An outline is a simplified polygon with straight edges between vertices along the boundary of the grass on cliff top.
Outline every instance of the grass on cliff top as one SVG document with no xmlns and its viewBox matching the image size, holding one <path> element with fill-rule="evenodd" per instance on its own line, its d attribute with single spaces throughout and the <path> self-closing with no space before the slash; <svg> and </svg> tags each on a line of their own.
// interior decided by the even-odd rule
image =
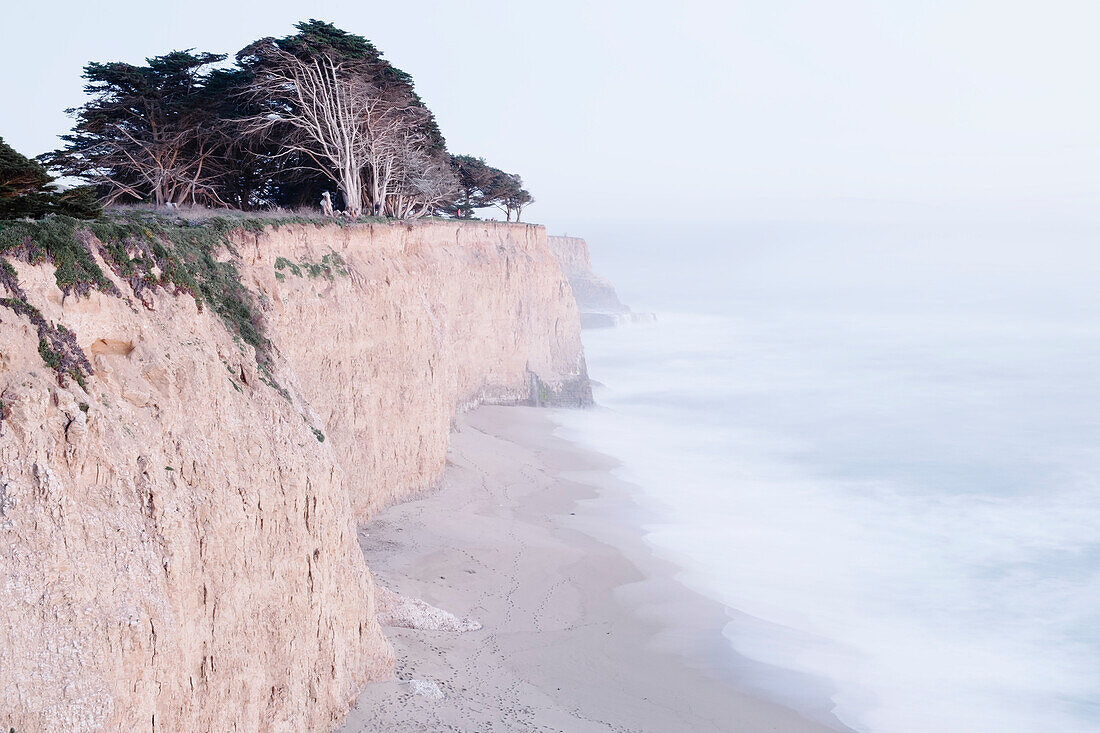
<svg viewBox="0 0 1100 733">
<path fill-rule="evenodd" d="M 334 225 L 343 226 L 365 223 L 381 223 L 398 221 L 381 217 L 363 216 L 353 220 L 340 217 L 323 217 L 317 209 L 308 208 L 244 211 L 233 209 L 213 209 L 201 206 L 191 206 L 170 211 L 143 204 L 113 206 L 106 209 L 102 218 L 140 220 L 157 220 L 181 225 L 200 226 L 211 223 L 236 223 L 239 228 L 251 231 L 259 231 L 268 226 L 276 229 L 282 225 L 295 224 L 312 224 L 318 226 Z"/>
<path fill-rule="evenodd" d="M 196 225 L 170 220 L 165 217 L 127 214 L 87 222 L 57 215 L 38 221 L 0 222 L 0 256 L 15 257 L 34 264 L 49 261 L 54 265 L 57 285 L 67 295 L 83 296 L 94 289 L 111 295 L 122 296 L 93 257 L 91 234 L 99 241 L 99 253 L 117 275 L 129 283 L 134 295 L 144 303 L 143 292 L 151 288 L 161 287 L 193 295 L 201 306 L 208 306 L 224 320 L 230 331 L 259 350 L 266 349 L 266 341 L 259 332 L 250 294 L 241 283 L 232 260 L 220 262 L 217 256 L 224 250 L 235 253 L 228 235 L 236 229 L 259 231 L 270 223 L 241 219 L 215 219 Z"/>
<path fill-rule="evenodd" d="M 200 308 L 208 307 L 220 317 L 231 334 L 255 348 L 260 366 L 269 367 L 270 341 L 264 336 L 255 295 L 242 284 L 234 262 L 236 253 L 230 234 L 240 231 L 256 233 L 286 225 L 343 226 L 366 223 L 416 224 L 440 221 L 477 224 L 496 223 L 489 221 L 428 218 L 414 221 L 367 217 L 351 220 L 321 217 L 316 210 L 244 212 L 197 207 L 168 212 L 138 205 L 107 208 L 101 218 L 89 221 L 54 215 L 40 220 L 0 221 L 0 288 L 6 289 L 11 298 L 0 298 L 0 305 L 25 316 L 31 312 L 16 305 L 27 301 L 9 257 L 36 264 L 48 261 L 55 267 L 56 284 L 66 296 L 82 297 L 95 290 L 118 297 L 124 296 L 103 271 L 94 256 L 93 247 L 116 275 L 128 283 L 133 295 L 144 307 L 152 307 L 145 292 L 158 287 L 194 296 Z M 39 317 L 32 319 L 39 330 L 43 360 L 57 372 L 60 383 L 69 375 L 83 384 L 83 376 L 90 375 L 90 366 L 75 340 Z M 304 269 L 313 277 L 348 274 L 337 254 L 319 263 L 279 263 L 298 276 Z"/>
<path fill-rule="evenodd" d="M 276 228 L 284 224 L 313 224 L 318 226 L 333 225 L 344 227 L 369 223 L 412 225 L 427 223 L 473 224 L 522 224 L 530 226 L 540 226 L 530 222 L 504 222 L 494 219 L 471 218 L 463 219 L 433 215 L 412 219 L 366 216 L 350 219 L 340 216 L 324 218 L 316 208 L 306 207 L 284 209 L 245 211 L 233 209 L 214 209 L 201 206 L 190 206 L 176 210 L 170 213 L 163 209 L 158 209 L 147 204 L 115 205 L 105 209 L 104 217 L 151 217 L 168 221 L 183 222 L 194 226 L 215 220 L 241 221 L 244 229 L 269 225 Z"/>
<path fill-rule="evenodd" d="M 291 224 L 326 224 L 332 221 L 296 216 L 205 216 L 192 220 L 137 208 L 110 209 L 104 217 L 90 222 L 56 215 L 35 221 L 0 221 L 0 283 L 12 297 L 0 299 L 0 304 L 24 316 L 31 312 L 17 306 L 27 300 L 8 257 L 36 264 L 48 261 L 55 266 L 56 284 L 66 296 L 81 297 L 94 290 L 119 297 L 124 296 L 102 270 L 93 253 L 93 246 L 117 276 L 128 283 L 134 297 L 146 307 L 151 307 L 145 292 L 156 287 L 194 296 L 200 308 L 207 307 L 220 316 L 230 333 L 256 349 L 259 362 L 268 363 L 270 342 L 263 334 L 255 296 L 242 284 L 233 260 L 236 254 L 230 235 L 236 231 L 262 232 L 265 228 Z M 74 371 L 53 356 L 55 350 L 44 347 L 40 349 L 45 363 L 58 372 L 59 382 Z M 32 318 L 46 342 L 53 329 L 40 318 Z M 87 363 L 82 353 L 72 355 L 77 363 Z M 227 251 L 232 257 L 219 257 Z"/>
</svg>

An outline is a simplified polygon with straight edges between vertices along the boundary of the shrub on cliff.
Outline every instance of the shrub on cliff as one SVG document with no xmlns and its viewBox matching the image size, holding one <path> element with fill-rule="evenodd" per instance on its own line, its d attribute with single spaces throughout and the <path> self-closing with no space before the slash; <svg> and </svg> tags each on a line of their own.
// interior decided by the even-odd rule
<svg viewBox="0 0 1100 733">
<path fill-rule="evenodd" d="M 0 137 L 0 219 L 40 218 L 49 214 L 62 214 L 79 218 L 95 218 L 100 214 L 100 208 L 93 191 L 87 187 L 78 187 L 63 191 L 57 190 L 54 177 L 50 176 L 42 165 L 23 156 L 8 145 Z"/>
<path fill-rule="evenodd" d="M 262 322 L 255 294 L 241 281 L 234 260 L 235 250 L 229 235 L 235 230 L 267 226 L 267 221 L 216 219 L 197 225 L 133 211 L 129 216 L 107 217 L 86 223 L 67 216 L 52 216 L 40 221 L 13 221 L 0 223 L 0 284 L 12 297 L 0 298 L 0 306 L 28 318 L 39 329 L 40 354 L 45 364 L 56 371 L 60 382 L 71 377 L 82 383 L 84 375 L 92 373 L 78 345 L 62 327 L 49 324 L 28 303 L 15 270 L 6 258 L 18 259 L 33 264 L 48 262 L 54 266 L 57 287 L 67 296 L 81 297 L 94 290 L 118 297 L 124 297 L 97 262 L 102 259 L 120 279 L 124 280 L 139 303 L 152 308 L 148 293 L 158 288 L 177 294 L 190 293 L 201 307 L 208 307 L 221 318 L 228 332 L 253 347 L 263 376 L 270 360 L 269 342 L 262 332 Z"/>
</svg>

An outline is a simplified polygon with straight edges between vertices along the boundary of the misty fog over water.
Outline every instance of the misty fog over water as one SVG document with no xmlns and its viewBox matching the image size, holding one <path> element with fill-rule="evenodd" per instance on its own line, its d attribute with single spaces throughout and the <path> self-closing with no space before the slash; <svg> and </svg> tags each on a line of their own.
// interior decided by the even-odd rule
<svg viewBox="0 0 1100 733">
<path fill-rule="evenodd" d="M 736 609 L 724 636 L 744 656 L 828 681 L 839 719 L 861 731 L 1100 731 L 1100 631 L 1100 291 L 1095 286 L 1100 228 L 1036 224 L 914 223 L 749 224 L 710 229 L 622 230 L 589 237 L 596 268 L 616 281 L 626 303 L 659 313 L 658 323 L 584 334 L 590 375 L 601 383 L 597 410 L 559 416 L 567 432 L 622 460 L 624 475 L 664 508 L 647 535 L 656 550 L 683 565 L 686 583 Z M 789 702 L 799 691 L 775 689 L 776 696 Z"/>
</svg>

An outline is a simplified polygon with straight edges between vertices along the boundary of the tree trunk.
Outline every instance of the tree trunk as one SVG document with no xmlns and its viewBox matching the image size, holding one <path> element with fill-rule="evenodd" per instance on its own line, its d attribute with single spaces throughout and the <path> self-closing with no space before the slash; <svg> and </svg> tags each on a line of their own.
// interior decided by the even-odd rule
<svg viewBox="0 0 1100 733">
<path fill-rule="evenodd" d="M 352 164 L 346 164 L 343 169 L 341 179 L 341 187 L 345 200 L 345 212 L 353 217 L 359 217 L 362 213 L 362 186 L 358 170 Z"/>
</svg>

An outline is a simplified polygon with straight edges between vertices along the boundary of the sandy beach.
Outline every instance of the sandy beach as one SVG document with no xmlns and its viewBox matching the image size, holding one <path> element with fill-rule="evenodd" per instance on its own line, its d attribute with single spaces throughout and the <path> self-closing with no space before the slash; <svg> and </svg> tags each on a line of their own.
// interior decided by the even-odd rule
<svg viewBox="0 0 1100 733">
<path fill-rule="evenodd" d="M 368 731 L 771 731 L 780 732 L 845 730 L 823 711 L 808 711 L 819 721 L 749 694 L 733 682 L 737 660 L 719 634 L 728 617 L 724 608 L 684 588 L 674 577 L 675 567 L 653 557 L 640 537 L 641 510 L 630 498 L 630 490 L 611 477 L 612 460 L 552 435 L 554 427 L 546 413 L 529 408 L 482 407 L 458 418 L 442 486 L 416 500 L 388 508 L 359 530 L 360 543 L 379 586 L 450 613 L 427 615 L 476 630 L 430 630 L 387 626 L 397 657 L 396 680 L 367 685 L 342 729 L 345 733 Z M 405 623 L 398 612 L 392 623 Z"/>
</svg>

